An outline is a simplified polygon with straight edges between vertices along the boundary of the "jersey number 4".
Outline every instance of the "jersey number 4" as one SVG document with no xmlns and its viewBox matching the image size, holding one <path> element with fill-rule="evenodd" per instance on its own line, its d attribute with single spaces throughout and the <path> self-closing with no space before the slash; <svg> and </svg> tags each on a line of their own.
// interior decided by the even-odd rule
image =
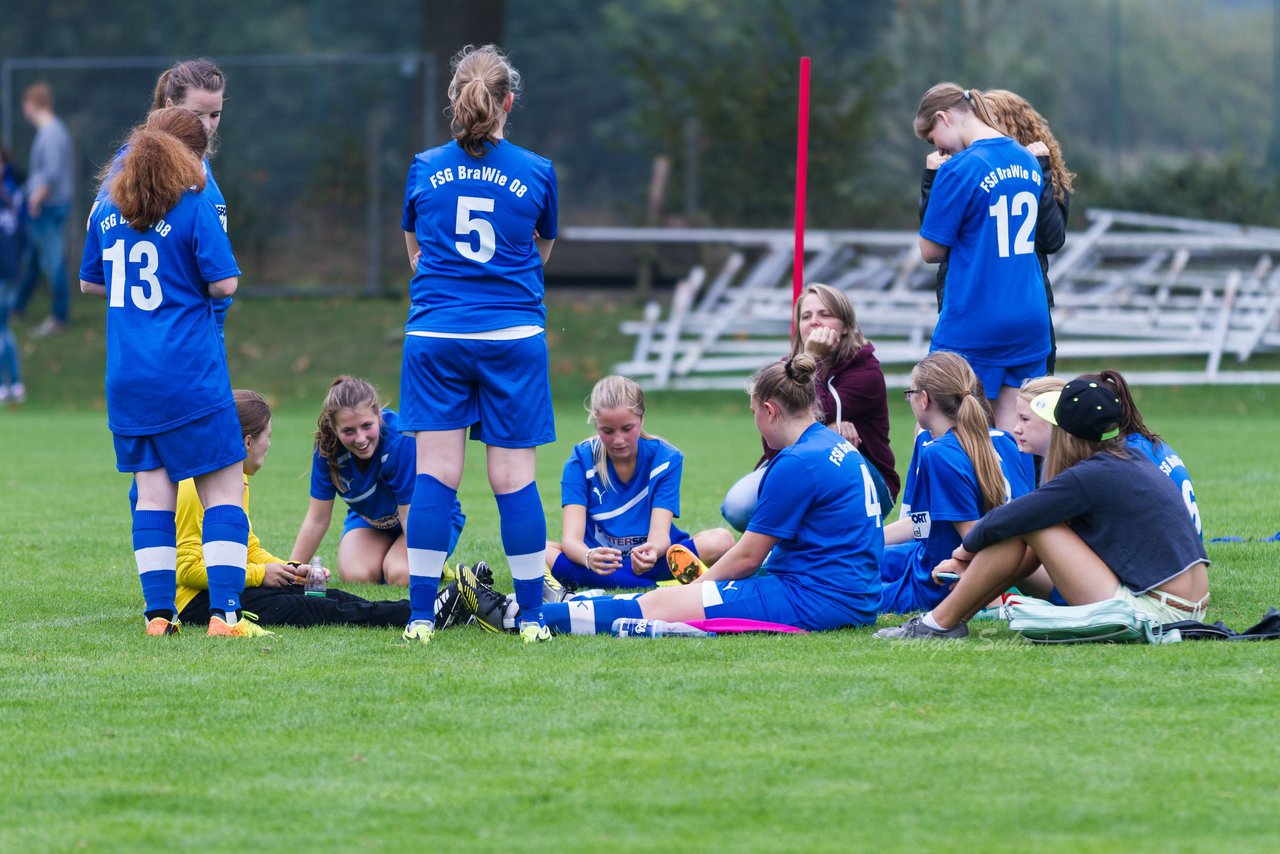
<svg viewBox="0 0 1280 854">
<path fill-rule="evenodd" d="M 996 218 L 999 257 L 1010 257 L 1010 242 L 1011 218 L 1024 216 L 1013 241 L 1012 254 L 1017 255 L 1029 254 L 1034 252 L 1033 234 L 1038 215 L 1038 198 L 1032 193 L 1025 190 L 1014 195 L 1011 206 L 1008 195 L 1001 195 L 997 201 L 989 207 L 989 215 Z"/>
<path fill-rule="evenodd" d="M 156 246 L 148 241 L 139 241 L 128 251 L 128 263 L 138 266 L 136 277 L 144 284 L 136 284 L 128 289 L 130 298 L 135 306 L 145 311 L 152 311 L 159 307 L 163 298 L 161 285 L 155 274 L 157 270 L 159 253 Z M 109 307 L 124 307 L 126 286 L 126 263 L 125 242 L 122 238 L 103 251 L 103 259 L 111 264 L 109 280 Z"/>
<path fill-rule="evenodd" d="M 486 263 L 494 256 L 496 247 L 496 235 L 492 224 L 484 218 L 472 216 L 473 212 L 478 211 L 492 213 L 495 206 L 494 200 L 489 198 L 459 196 L 457 201 L 456 224 L 456 234 L 467 239 L 455 241 L 455 247 L 462 256 L 478 263 Z M 478 239 L 478 247 L 474 245 L 471 237 L 474 233 Z"/>
</svg>

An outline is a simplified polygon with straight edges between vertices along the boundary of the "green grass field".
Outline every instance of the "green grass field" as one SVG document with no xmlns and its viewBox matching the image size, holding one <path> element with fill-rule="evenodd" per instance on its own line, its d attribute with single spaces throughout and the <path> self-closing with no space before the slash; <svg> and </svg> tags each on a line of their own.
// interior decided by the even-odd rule
<svg viewBox="0 0 1280 854">
<path fill-rule="evenodd" d="M 427 648 L 409 648 L 392 630 L 286 629 L 263 641 L 215 642 L 197 630 L 159 641 L 142 637 L 123 475 L 116 474 L 101 399 L 101 312 L 76 301 L 82 323 L 66 335 L 25 348 L 31 403 L 0 413 L 4 448 L 0 561 L 0 847 L 2 851 L 250 848 L 268 850 L 682 850 L 1274 851 L 1280 843 L 1280 795 L 1275 784 L 1280 644 L 1184 644 L 1161 647 L 1033 647 L 994 627 L 961 645 L 903 645 L 874 641 L 867 629 L 810 636 L 651 641 L 572 637 L 534 648 L 469 628 L 444 633 Z M 270 392 L 279 402 L 270 457 L 254 483 L 253 521 L 267 547 L 286 553 L 306 506 L 310 434 L 322 389 L 339 369 L 368 374 L 395 400 L 401 307 L 391 303 L 245 301 L 231 318 L 233 381 Z M 1280 529 L 1280 479 L 1272 443 L 1280 431 L 1280 389 L 1140 389 L 1143 414 L 1182 454 L 1194 477 L 1208 535 L 1268 536 Z M 691 529 L 716 525 L 723 490 L 754 461 L 759 445 L 742 395 L 654 395 L 647 426 L 686 451 L 682 524 Z M 632 306 L 596 298 L 554 302 L 550 321 L 560 443 L 540 453 L 539 481 L 552 535 L 558 534 L 558 478 L 569 445 L 588 434 L 580 401 L 591 380 L 627 350 L 616 323 Z M 1210 544 L 1214 617 L 1242 629 L 1279 601 L 1280 543 Z M 474 451 L 461 495 L 469 520 L 459 554 L 494 562 L 505 590 L 496 512 Z M 909 413 L 894 394 L 894 447 L 910 449 Z M 333 560 L 338 520 L 321 551 Z M 366 596 L 394 596 L 398 591 L 364 587 Z"/>
</svg>

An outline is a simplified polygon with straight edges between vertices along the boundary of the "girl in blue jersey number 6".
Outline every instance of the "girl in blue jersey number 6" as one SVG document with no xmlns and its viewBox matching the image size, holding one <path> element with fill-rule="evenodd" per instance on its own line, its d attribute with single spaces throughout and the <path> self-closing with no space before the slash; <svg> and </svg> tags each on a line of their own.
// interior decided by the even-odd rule
<svg viewBox="0 0 1280 854">
<path fill-rule="evenodd" d="M 939 83 L 926 92 L 920 103 L 914 125 L 915 133 L 937 149 L 928 162 L 938 167 L 920 231 L 920 250 L 926 263 L 949 260 L 946 288 L 939 319 L 931 340 L 931 351 L 946 350 L 963 354 L 981 380 L 986 396 L 994 402 L 995 427 L 1008 432 L 1016 425 L 1015 405 L 1017 388 L 1024 379 L 1044 375 L 1050 350 L 1049 311 L 1035 243 L 1039 203 L 1044 178 L 1035 156 L 1001 130 L 980 90 L 964 89 L 953 83 Z"/>
<path fill-rule="evenodd" d="M 520 633 L 527 643 L 550 639 L 541 617 L 546 521 L 534 478 L 537 446 L 555 441 L 546 343 L 543 268 L 557 233 L 557 181 L 551 162 L 504 139 L 505 122 L 520 90 L 520 76 L 495 46 L 463 49 L 454 59 L 450 93 L 453 141 L 416 155 L 409 173 L 401 222 L 414 271 L 402 366 L 402 429 L 417 433 L 417 475 L 406 529 L 412 618 L 403 635 L 409 641 L 429 642 L 433 630 L 435 597 L 449 543 L 451 511 L 461 479 L 467 430 L 486 445 L 488 476 L 498 505 L 502 540 L 522 614 Z"/>
<path fill-rule="evenodd" d="M 239 617 L 239 598 L 244 586 L 249 521 L 242 507 L 244 448 L 221 341 L 214 321 L 211 300 L 234 294 L 240 273 L 213 203 L 200 192 L 206 181 L 201 160 L 179 137 L 155 128 L 167 119 L 181 126 L 183 139 L 205 135 L 197 115 L 171 107 L 132 132 L 117 172 L 109 178 L 108 195 L 91 216 L 80 275 L 83 292 L 107 298 L 106 390 L 109 426 L 113 433 L 118 470 L 136 474 L 138 500 L 133 519 L 133 547 L 146 603 L 147 635 L 175 633 L 177 482 L 193 476 L 205 512 L 203 543 L 210 593 L 210 635 L 252 636 L 263 631 Z"/>
<path fill-rule="evenodd" d="M 880 594 L 879 563 L 883 546 L 880 505 L 867 461 L 844 436 L 816 421 L 815 358 L 802 353 L 785 362 L 769 364 L 755 373 L 751 383 L 751 407 L 758 430 L 769 446 L 780 451 L 767 465 L 760 486 L 758 504 L 741 539 L 697 580 L 687 586 L 660 588 L 635 599 L 610 598 L 576 599 L 544 606 L 547 622 L 558 632 L 582 634 L 609 633 L 615 618 L 632 617 L 671 621 L 734 618 L 780 623 L 813 631 L 874 623 Z M 767 560 L 768 575 L 750 578 Z"/>
</svg>

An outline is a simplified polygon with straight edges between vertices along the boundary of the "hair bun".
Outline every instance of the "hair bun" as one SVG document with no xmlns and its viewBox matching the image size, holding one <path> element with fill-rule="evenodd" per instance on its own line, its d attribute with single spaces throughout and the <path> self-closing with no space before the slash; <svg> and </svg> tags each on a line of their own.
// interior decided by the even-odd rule
<svg viewBox="0 0 1280 854">
<path fill-rule="evenodd" d="M 787 373 L 790 379 L 798 385 L 809 385 L 813 383 L 818 364 L 816 359 L 807 353 L 801 353 L 789 360 Z"/>
</svg>

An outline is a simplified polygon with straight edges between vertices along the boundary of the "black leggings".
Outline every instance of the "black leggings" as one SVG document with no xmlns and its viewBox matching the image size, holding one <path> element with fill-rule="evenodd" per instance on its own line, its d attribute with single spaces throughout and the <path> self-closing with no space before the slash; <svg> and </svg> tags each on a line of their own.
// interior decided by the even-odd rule
<svg viewBox="0 0 1280 854">
<path fill-rule="evenodd" d="M 284 587 L 248 587 L 241 594 L 242 608 L 257 615 L 259 623 L 264 626 L 281 625 L 304 627 L 328 625 L 361 625 L 375 627 L 403 627 L 410 620 L 410 607 L 408 599 L 371 601 L 342 590 L 329 589 L 324 597 L 305 595 L 298 586 Z M 195 625 L 207 623 L 210 619 L 208 590 L 202 590 L 184 607 L 179 616 L 183 622 Z"/>
</svg>

